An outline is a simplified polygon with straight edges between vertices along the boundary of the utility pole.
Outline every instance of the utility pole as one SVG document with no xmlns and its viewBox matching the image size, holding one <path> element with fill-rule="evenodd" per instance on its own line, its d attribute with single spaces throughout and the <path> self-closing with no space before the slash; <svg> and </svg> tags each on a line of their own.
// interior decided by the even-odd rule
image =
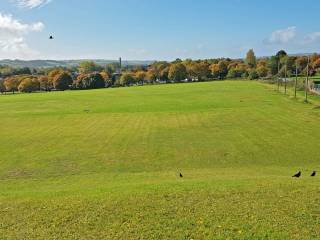
<svg viewBox="0 0 320 240">
<path fill-rule="evenodd" d="M 122 60 L 120 56 L 119 61 L 119 72 L 121 75 L 122 67 Z"/>
<path fill-rule="evenodd" d="M 308 102 L 308 98 L 309 82 L 309 68 L 310 60 L 310 56 L 308 56 L 307 72 L 305 86 L 305 102 Z"/>
<path fill-rule="evenodd" d="M 297 96 L 297 89 L 298 75 L 298 67 L 296 63 L 296 65 L 295 80 L 295 99 Z"/>
</svg>

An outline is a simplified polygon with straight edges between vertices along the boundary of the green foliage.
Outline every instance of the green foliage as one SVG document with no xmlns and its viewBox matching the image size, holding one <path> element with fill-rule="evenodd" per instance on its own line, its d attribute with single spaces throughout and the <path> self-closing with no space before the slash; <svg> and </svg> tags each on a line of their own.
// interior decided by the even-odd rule
<svg viewBox="0 0 320 240">
<path fill-rule="evenodd" d="M 29 74 L 30 76 L 31 72 L 30 68 L 26 67 L 20 68 L 16 68 L 8 66 L 0 66 L 0 76 L 4 76 L 4 77 L 8 76 L 17 75 L 25 75 Z"/>
<path fill-rule="evenodd" d="M 83 74 L 86 74 L 94 72 L 101 72 L 103 69 L 103 67 L 99 65 L 92 61 L 84 61 L 79 64 L 79 72 Z"/>
<path fill-rule="evenodd" d="M 239 75 L 236 69 L 233 68 L 228 71 L 227 78 L 229 78 L 230 79 L 239 77 Z"/>
<path fill-rule="evenodd" d="M 270 71 L 271 74 L 274 75 L 278 74 L 278 63 L 279 61 L 277 57 L 276 56 L 272 56 L 268 61 L 267 66 Z"/>
<path fill-rule="evenodd" d="M 249 69 L 248 76 L 250 80 L 254 80 L 259 78 L 259 75 L 256 69 L 251 69 L 250 71 Z"/>
</svg>

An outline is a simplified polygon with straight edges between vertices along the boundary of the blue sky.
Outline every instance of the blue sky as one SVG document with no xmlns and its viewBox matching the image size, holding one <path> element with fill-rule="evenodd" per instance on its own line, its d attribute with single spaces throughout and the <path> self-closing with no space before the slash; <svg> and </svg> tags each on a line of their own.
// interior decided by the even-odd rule
<svg viewBox="0 0 320 240">
<path fill-rule="evenodd" d="M 258 56 L 272 55 L 281 48 L 291 53 L 319 52 L 320 46 L 320 25 L 317 19 L 320 11 L 320 1 L 310 0 L 299 1 L 293 0 L 271 0 L 265 1 L 257 0 L 108 0 L 0 0 L 0 59 L 7 58 L 34 59 L 65 59 L 94 58 L 115 59 L 121 56 L 125 59 L 132 60 L 171 60 L 177 58 L 203 58 L 226 57 L 236 58 L 244 56 L 248 49 L 253 48 Z M 51 34 L 55 37 L 54 41 L 48 39 Z"/>
</svg>

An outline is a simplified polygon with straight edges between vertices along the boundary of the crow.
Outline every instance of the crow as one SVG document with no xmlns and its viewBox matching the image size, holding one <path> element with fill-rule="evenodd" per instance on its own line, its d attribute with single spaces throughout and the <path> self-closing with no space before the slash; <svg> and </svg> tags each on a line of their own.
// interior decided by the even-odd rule
<svg viewBox="0 0 320 240">
<path fill-rule="evenodd" d="M 299 171 L 299 172 L 292 176 L 293 177 L 297 178 L 301 177 L 301 171 Z"/>
<path fill-rule="evenodd" d="M 317 173 L 318 172 L 314 171 L 313 172 L 311 175 L 311 177 L 315 177 Z"/>
<path fill-rule="evenodd" d="M 183 176 L 181 172 L 180 174 L 180 178 L 183 178 Z"/>
<path fill-rule="evenodd" d="M 50 36 L 49 39 L 52 40 L 54 39 L 53 36 Z"/>
</svg>

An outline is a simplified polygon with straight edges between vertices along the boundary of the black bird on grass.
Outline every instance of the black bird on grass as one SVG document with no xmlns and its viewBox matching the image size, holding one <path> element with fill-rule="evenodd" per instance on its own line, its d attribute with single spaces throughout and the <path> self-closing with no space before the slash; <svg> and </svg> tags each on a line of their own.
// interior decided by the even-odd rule
<svg viewBox="0 0 320 240">
<path fill-rule="evenodd" d="M 317 173 L 318 172 L 314 171 L 313 172 L 311 175 L 311 177 L 315 177 Z"/>
<path fill-rule="evenodd" d="M 292 176 L 293 177 L 297 178 L 301 177 L 301 171 L 299 171 L 299 172 Z"/>
<path fill-rule="evenodd" d="M 183 178 L 183 176 L 181 172 L 179 176 L 181 177 L 179 178 Z"/>
</svg>

